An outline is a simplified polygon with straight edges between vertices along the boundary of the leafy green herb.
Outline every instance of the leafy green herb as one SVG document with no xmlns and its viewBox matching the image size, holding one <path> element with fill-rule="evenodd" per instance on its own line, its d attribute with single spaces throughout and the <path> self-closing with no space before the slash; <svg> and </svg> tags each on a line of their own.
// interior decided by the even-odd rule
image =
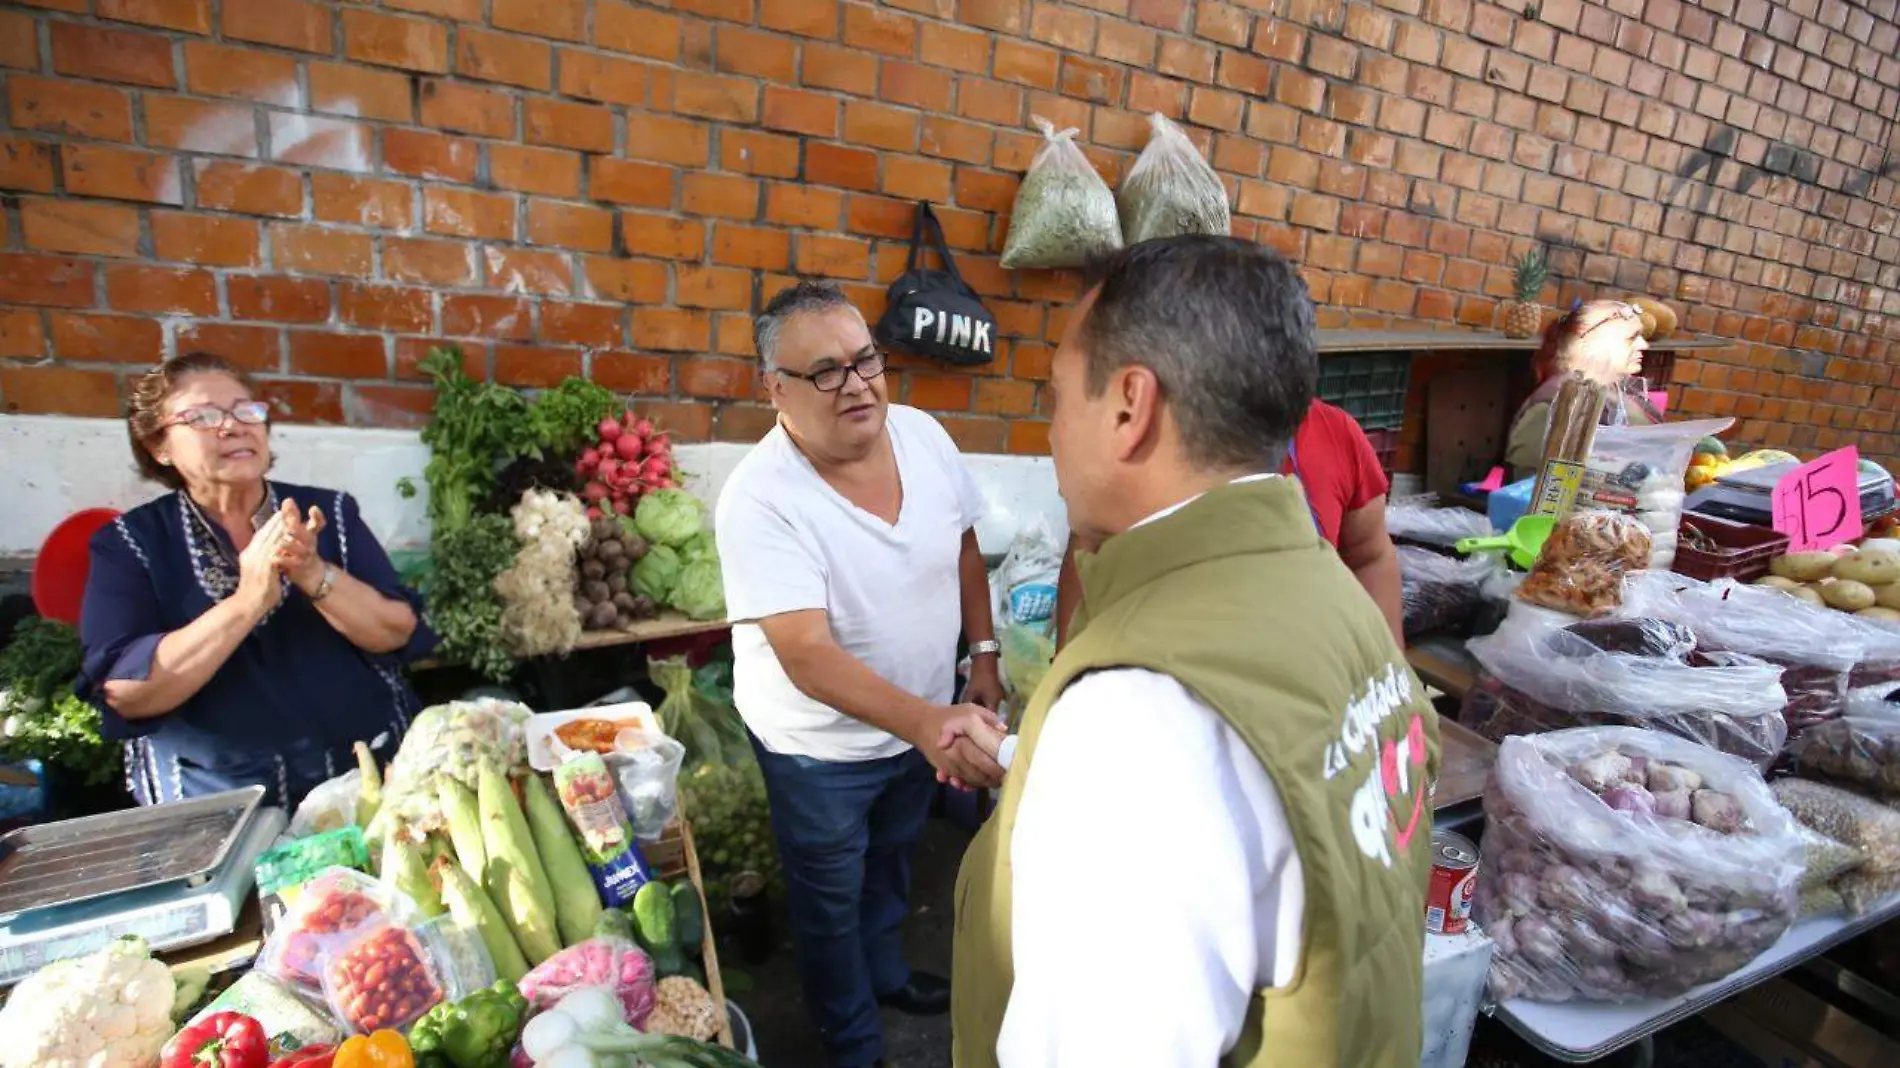
<svg viewBox="0 0 1900 1068">
<path fill-rule="evenodd" d="M 72 694 L 72 686 L 81 666 L 82 652 L 77 631 L 62 622 L 29 616 L 16 626 L 11 642 L 0 653 L 0 708 L 5 727 L 0 728 L 0 758 L 10 761 L 36 759 L 79 775 L 89 785 L 104 785 L 122 776 L 122 747 L 101 737 L 99 710 Z"/>
<path fill-rule="evenodd" d="M 530 420 L 535 444 L 552 460 L 571 461 L 572 455 L 596 439 L 598 423 L 603 419 L 622 410 L 620 401 L 611 391 L 585 379 L 570 376 L 557 387 L 542 392 L 534 402 Z"/>
<path fill-rule="evenodd" d="M 441 638 L 440 655 L 451 662 L 463 663 L 499 681 L 510 677 L 515 662 L 501 634 L 500 621 L 504 602 L 494 588 L 494 579 L 512 564 L 519 547 L 509 516 L 477 515 L 459 526 L 436 530 L 432 539 L 431 565 L 426 591 L 428 621 Z"/>
<path fill-rule="evenodd" d="M 474 505 L 492 485 L 498 465 L 509 458 L 535 450 L 529 403 L 521 394 L 498 384 L 473 380 L 464 372 L 459 349 L 435 348 L 417 366 L 432 379 L 438 393 L 430 422 L 422 430 L 421 439 L 432 451 L 424 473 L 430 489 L 429 514 L 435 528 L 457 528 L 474 514 Z"/>
</svg>

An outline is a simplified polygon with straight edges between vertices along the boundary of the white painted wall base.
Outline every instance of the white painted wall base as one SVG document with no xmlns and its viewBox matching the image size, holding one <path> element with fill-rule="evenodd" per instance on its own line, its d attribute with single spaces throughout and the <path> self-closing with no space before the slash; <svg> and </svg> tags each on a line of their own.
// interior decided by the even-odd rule
<svg viewBox="0 0 1900 1068">
<path fill-rule="evenodd" d="M 158 496 L 162 489 L 138 476 L 122 421 L 43 416 L 0 416 L 0 556 L 33 556 L 49 532 L 68 515 L 89 507 L 129 508 Z M 389 549 L 422 546 L 428 537 L 425 496 L 404 500 L 396 490 L 397 479 L 408 476 L 426 493 L 422 475 L 429 454 L 414 431 L 284 425 L 271 431 L 276 460 L 271 477 L 294 483 L 346 490 L 357 498 L 369 523 Z M 1064 516 L 1048 458 L 976 454 L 966 458 L 988 502 L 988 512 L 978 530 L 985 553 L 1003 553 L 1020 525 L 1037 515 Z M 675 451 L 691 491 L 711 504 L 731 471 L 750 446 L 734 444 L 682 445 Z"/>
</svg>

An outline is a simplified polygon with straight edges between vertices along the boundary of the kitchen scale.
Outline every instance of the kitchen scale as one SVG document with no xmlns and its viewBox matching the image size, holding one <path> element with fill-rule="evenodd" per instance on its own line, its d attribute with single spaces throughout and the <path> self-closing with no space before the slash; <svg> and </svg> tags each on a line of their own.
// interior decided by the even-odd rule
<svg viewBox="0 0 1900 1068">
<path fill-rule="evenodd" d="M 1685 503 L 1687 511 L 1754 526 L 1771 527 L 1773 520 L 1771 500 L 1772 492 L 1781 479 L 1799 467 L 1798 463 L 1783 462 L 1721 476 L 1716 482 L 1690 495 Z M 1895 479 L 1885 472 L 1862 466 L 1858 473 L 1863 519 L 1869 520 L 1878 518 L 1896 510 Z"/>
<path fill-rule="evenodd" d="M 0 837 L 0 987 L 10 986 L 49 963 L 90 953 L 123 936 L 142 936 L 155 952 L 202 944 L 231 933 L 254 885 L 253 863 L 279 836 L 288 822 L 282 809 L 262 806 L 263 787 L 252 787 L 184 801 L 24 828 Z"/>
</svg>

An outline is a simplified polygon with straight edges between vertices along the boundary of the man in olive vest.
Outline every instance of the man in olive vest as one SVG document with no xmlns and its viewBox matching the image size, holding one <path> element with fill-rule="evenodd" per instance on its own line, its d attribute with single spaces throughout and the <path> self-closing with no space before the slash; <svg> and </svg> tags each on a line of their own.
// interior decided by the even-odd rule
<svg viewBox="0 0 1900 1068">
<path fill-rule="evenodd" d="M 1059 655 L 1001 756 L 1009 767 L 999 807 L 965 856 L 957 890 L 953 1006 L 956 1068 L 1209 1068 L 1215 1064 L 1315 1068 L 1416 1068 L 1421 1051 L 1421 962 L 1431 822 L 1427 789 L 1437 767 L 1436 718 L 1378 609 L 1319 535 L 1297 482 L 1274 474 L 1314 392 L 1317 369 L 1311 301 L 1295 271 L 1265 247 L 1235 239 L 1197 236 L 1145 242 L 1117 254 L 1076 313 L 1053 360 L 1051 451 L 1072 527 L 1101 550 L 1078 559 L 1084 594 L 1072 641 Z"/>
</svg>

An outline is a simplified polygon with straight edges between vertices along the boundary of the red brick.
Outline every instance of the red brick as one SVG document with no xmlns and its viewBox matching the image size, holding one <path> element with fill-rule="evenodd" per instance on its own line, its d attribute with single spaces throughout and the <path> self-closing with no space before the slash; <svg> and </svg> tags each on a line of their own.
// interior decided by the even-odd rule
<svg viewBox="0 0 1900 1068">
<path fill-rule="evenodd" d="M 591 160 L 590 195 L 597 200 L 634 206 L 667 208 L 673 205 L 676 171 L 672 168 L 637 161 L 623 160 L 602 156 Z"/>
<path fill-rule="evenodd" d="M 24 414 L 50 414 L 110 418 L 122 417 L 117 383 L 111 373 L 58 366 L 37 367 L 0 367 L 0 396 L 4 396 L 6 412 Z"/>
<path fill-rule="evenodd" d="M 728 122 L 754 124 L 759 118 L 758 86 L 749 80 L 682 70 L 670 72 L 671 82 L 670 105 L 674 112 Z M 660 100 L 656 88 L 656 104 Z"/>
<path fill-rule="evenodd" d="M 360 329 L 408 333 L 424 333 L 431 329 L 433 322 L 433 293 L 427 288 L 345 283 L 339 287 L 337 297 L 337 315 L 340 322 Z M 293 362 L 295 358 L 295 342 L 293 338 Z"/>
<path fill-rule="evenodd" d="M 884 170 L 880 191 L 889 195 L 911 200 L 925 200 L 936 202 L 948 200 L 952 189 L 952 172 L 949 165 L 907 157 L 892 157 L 884 161 Z M 825 184 L 846 185 L 844 180 L 825 181 Z"/>
<path fill-rule="evenodd" d="M 431 233 L 496 240 L 513 240 L 515 236 L 517 198 L 509 195 L 487 194 L 464 190 L 430 186 L 424 189 L 423 220 L 425 229 Z"/>
<path fill-rule="evenodd" d="M 765 88 L 763 124 L 770 128 L 825 138 L 836 138 L 839 128 L 839 106 L 837 98 L 830 95 L 772 86 Z"/>
<path fill-rule="evenodd" d="M 387 347 L 382 337 L 374 335 L 341 334 L 328 331 L 291 331 L 289 338 L 289 370 L 296 374 L 323 377 L 369 379 L 387 378 L 389 373 Z"/>
<path fill-rule="evenodd" d="M 432 388 L 410 385 L 393 385 L 359 382 L 348 384 L 343 404 L 352 424 L 397 429 L 421 428 L 427 424 L 433 412 L 435 392 Z"/>
<path fill-rule="evenodd" d="M 128 257 L 138 256 L 139 222 L 137 210 L 129 207 L 60 199 L 33 197 L 21 201 L 20 210 L 22 229 L 27 247 L 37 251 Z"/>
<path fill-rule="evenodd" d="M 13 125 L 20 128 L 42 130 L 78 137 L 123 141 L 132 140 L 131 104 L 126 93 L 114 88 L 15 74 L 7 79 Z"/>
<path fill-rule="evenodd" d="M 586 0 L 493 0 L 493 24 L 497 29 L 513 30 L 534 35 L 572 41 L 582 41 L 586 18 Z"/>
<path fill-rule="evenodd" d="M 458 29 L 454 69 L 459 76 L 541 90 L 552 87 L 552 49 L 545 42 L 515 35 L 491 32 L 472 27 Z"/>
<path fill-rule="evenodd" d="M 107 362 L 151 366 L 163 360 L 164 330 L 159 320 L 140 317 L 63 312 L 50 314 L 52 340 L 56 354 L 64 362 Z"/>
<path fill-rule="evenodd" d="M 240 319 L 312 324 L 327 322 L 332 311 L 329 284 L 321 280 L 263 276 L 233 276 L 227 280 L 227 292 L 233 317 Z"/>
<path fill-rule="evenodd" d="M 296 165 L 365 172 L 373 169 L 373 130 L 365 124 L 338 119 L 318 118 L 272 111 L 269 115 L 273 160 Z"/>
<path fill-rule="evenodd" d="M 532 144 L 563 147 L 596 152 L 611 152 L 614 143 L 613 116 L 607 108 L 535 98 L 528 100 L 523 108 L 525 140 Z"/>
<path fill-rule="evenodd" d="M 33 16 L 26 11 L 0 11 L 0 66 L 26 70 L 38 69 L 39 65 L 38 39 Z"/>
<path fill-rule="evenodd" d="M 566 253 L 495 247 L 491 246 L 484 251 L 486 288 L 506 292 L 569 297 L 574 292 L 573 271 Z"/>
<path fill-rule="evenodd" d="M 665 301 L 668 293 L 668 272 L 663 264 L 650 261 L 590 257 L 585 266 L 590 294 L 593 298 L 633 304 L 651 304 Z"/>
<path fill-rule="evenodd" d="M 499 138 L 513 137 L 516 129 L 514 99 L 504 92 L 439 80 L 424 81 L 420 94 L 420 121 L 425 125 L 452 132 Z"/>
<path fill-rule="evenodd" d="M 198 161 L 196 168 L 196 202 L 198 207 L 237 212 L 243 214 L 297 217 L 303 212 L 303 190 L 301 176 L 294 171 L 273 167 L 222 161 Z"/>
<path fill-rule="evenodd" d="M 548 342 L 596 347 L 609 347 L 625 343 L 621 306 L 608 304 L 565 303 L 551 300 L 540 303 L 540 339 Z"/>
<path fill-rule="evenodd" d="M 782 231 L 720 223 L 713 228 L 712 260 L 717 264 L 772 270 L 784 270 L 790 263 L 790 236 Z"/>
<path fill-rule="evenodd" d="M 253 157 L 259 152 L 253 109 L 243 105 L 215 103 L 147 93 L 144 97 L 145 141 L 151 146 L 214 154 Z"/>
<path fill-rule="evenodd" d="M 631 157 L 682 166 L 704 167 L 710 158 L 710 133 L 705 124 L 674 118 L 643 114 L 628 114 L 627 119 L 627 154 Z"/>
<path fill-rule="evenodd" d="M 796 42 L 782 36 L 735 26 L 721 25 L 716 28 L 716 71 L 759 78 L 772 82 L 791 84 L 797 82 L 798 46 Z"/>
<path fill-rule="evenodd" d="M 386 129 L 383 135 L 383 153 L 385 169 L 393 173 L 425 179 L 437 179 L 466 184 L 474 180 L 479 164 L 479 154 L 475 142 L 416 130 Z"/>
<path fill-rule="evenodd" d="M 716 267 L 701 267 L 682 264 L 678 267 L 675 288 L 675 302 L 683 307 L 732 310 L 746 310 L 750 305 L 752 293 L 752 274 L 744 270 Z"/>
<path fill-rule="evenodd" d="M 955 79 L 951 75 L 915 64 L 901 61 L 888 60 L 883 62 L 878 95 L 884 100 L 932 111 L 942 112 L 950 109 Z"/>
<path fill-rule="evenodd" d="M 167 88 L 175 85 L 176 75 L 173 64 L 171 42 L 156 34 L 53 21 L 49 27 L 54 71 L 62 75 Z"/>
<path fill-rule="evenodd" d="M 255 267 L 261 262 L 259 225 L 250 220 L 207 215 L 153 211 L 150 221 L 156 258 L 166 261 L 223 267 Z"/>
<path fill-rule="evenodd" d="M 560 63 L 560 90 L 565 95 L 603 102 L 644 106 L 648 101 L 649 68 L 642 63 L 563 48 Z"/>
<path fill-rule="evenodd" d="M 758 216 L 760 202 L 759 183 L 755 180 L 732 175 L 702 173 L 685 175 L 682 188 L 681 207 L 686 214 L 749 220 Z"/>
<path fill-rule="evenodd" d="M 66 193 L 70 195 L 174 204 L 182 201 L 176 160 L 169 157 L 99 145 L 68 144 L 61 153 Z"/>
<path fill-rule="evenodd" d="M 111 307 L 117 310 L 209 316 L 217 313 L 217 298 L 214 277 L 209 271 L 189 268 L 172 268 L 129 265 L 111 265 L 106 268 L 107 299 Z"/>
<path fill-rule="evenodd" d="M 0 252 L 0 302 L 71 307 L 87 307 L 94 305 L 94 267 L 87 262 L 61 257 Z"/>
<path fill-rule="evenodd" d="M 383 240 L 383 274 L 388 280 L 446 286 L 460 286 L 472 283 L 475 275 L 472 247 L 462 242 L 399 238 L 391 236 Z"/>
<path fill-rule="evenodd" d="M 966 77 L 959 79 L 958 103 L 960 116 L 981 121 L 1014 127 L 1022 124 L 1024 111 L 1024 94 L 1020 88 L 999 83 Z M 1134 93 L 1131 87 L 1130 107 L 1138 106 Z"/>
<path fill-rule="evenodd" d="M 844 4 L 843 42 L 847 46 L 894 56 L 909 57 L 917 53 L 918 21 L 908 16 L 858 4 Z"/>
<path fill-rule="evenodd" d="M 0 310 L 0 357 L 14 359 L 39 359 L 46 355 L 46 338 L 39 312 L 23 308 Z"/>
<path fill-rule="evenodd" d="M 408 76 L 398 72 L 338 63 L 321 63 L 312 61 L 306 65 L 311 110 L 369 119 L 408 123 L 415 119 L 415 105 Z"/>
<path fill-rule="evenodd" d="M 443 297 L 441 311 L 441 333 L 453 337 L 486 337 L 503 340 L 527 340 L 531 333 L 531 315 L 528 301 L 510 297 L 474 295 L 448 295 Z"/>
<path fill-rule="evenodd" d="M 498 345 L 495 349 L 495 381 L 519 387 L 540 388 L 558 386 L 564 379 L 582 375 L 582 353 L 576 350 L 534 346 Z"/>
<path fill-rule="evenodd" d="M 755 361 L 724 358 L 699 358 L 681 361 L 678 368 L 680 392 L 690 396 L 730 399 L 742 399 L 754 396 L 760 385 L 759 365 Z"/>
<path fill-rule="evenodd" d="M 593 43 L 598 47 L 669 62 L 676 61 L 680 51 L 680 19 L 646 8 L 637 8 L 617 0 L 597 0 L 594 13 Z"/>
<path fill-rule="evenodd" d="M 273 45 L 305 52 L 329 54 L 333 51 L 332 19 L 329 9 L 308 0 L 241 0 L 224 8 L 222 12 L 222 27 L 225 38 Z"/>
<path fill-rule="evenodd" d="M 941 117 L 933 116 L 924 120 L 922 134 L 922 149 L 925 154 L 971 164 L 989 163 L 993 134 L 988 128 Z"/>
<path fill-rule="evenodd" d="M 915 151 L 919 142 L 921 122 L 917 112 L 866 101 L 849 100 L 844 104 L 843 137 L 848 142 L 897 151 Z"/>
<path fill-rule="evenodd" d="M 803 36 L 827 40 L 836 39 L 839 31 L 839 4 L 834 0 L 759 0 L 759 23 L 762 28 Z"/>
<path fill-rule="evenodd" d="M 1155 70 L 1162 74 L 1203 83 L 1211 82 L 1214 76 L 1217 60 L 1217 52 L 1209 46 L 1179 38 L 1163 38 Z"/>
<path fill-rule="evenodd" d="M 277 371 L 280 366 L 282 342 L 280 328 L 204 322 L 180 324 L 175 337 L 175 350 L 179 352 L 204 351 L 219 355 L 248 371 Z"/>
<path fill-rule="evenodd" d="M 800 235 L 794 267 L 802 275 L 815 275 L 851 280 L 862 280 L 868 277 L 870 270 L 870 250 L 867 242 L 860 239 L 822 235 Z"/>
<path fill-rule="evenodd" d="M 991 38 L 981 32 L 941 23 L 928 22 L 923 25 L 919 50 L 920 57 L 926 64 L 944 67 L 974 74 L 982 74 L 988 72 L 991 55 Z M 1154 46 L 1153 35 L 1148 33 L 1147 54 L 1152 57 Z M 1126 62 L 1138 62 L 1131 55 L 1126 54 L 1116 57 Z M 1139 47 L 1129 44 L 1131 50 Z"/>
<path fill-rule="evenodd" d="M 875 94 L 878 62 L 876 57 L 838 47 L 808 41 L 800 46 L 803 61 L 801 66 L 802 84 L 816 88 L 823 88 L 861 95 Z"/>
<path fill-rule="evenodd" d="M 274 263 L 281 269 L 310 273 L 365 277 L 370 274 L 372 261 L 372 243 L 369 235 L 300 224 L 275 224 L 270 234 Z"/>
<path fill-rule="evenodd" d="M 638 395 L 652 395 L 665 396 L 671 393 L 672 361 L 663 357 L 640 355 L 624 352 L 602 352 L 594 355 L 591 378 L 597 383 L 613 391 Z"/>
<path fill-rule="evenodd" d="M 202 95 L 237 98 L 294 108 L 302 102 L 298 84 L 295 58 L 248 47 L 229 47 L 206 42 L 188 41 L 184 44 L 187 87 L 193 92 Z"/>
<path fill-rule="evenodd" d="M 636 346 L 657 351 L 703 352 L 707 349 L 710 338 L 710 315 L 707 311 L 657 308 L 636 308 L 632 314 L 631 338 Z"/>
<path fill-rule="evenodd" d="M 96 14 L 102 18 L 162 27 L 197 34 L 210 33 L 210 0 L 98 0 Z"/>
<path fill-rule="evenodd" d="M 377 229 L 407 231 L 412 225 L 413 187 L 402 183 L 330 173 L 317 172 L 310 175 L 315 219 Z"/>
<path fill-rule="evenodd" d="M 526 239 L 531 244 L 591 252 L 605 252 L 612 248 L 614 228 L 613 213 L 599 208 L 567 204 L 535 198 L 528 203 Z"/>
<path fill-rule="evenodd" d="M 806 146 L 805 167 L 806 180 L 816 184 L 868 191 L 876 188 L 878 175 L 876 154 L 867 151 L 814 143 Z"/>
<path fill-rule="evenodd" d="M 765 219 L 774 224 L 828 230 L 837 228 L 843 212 L 843 196 L 835 191 L 808 188 L 800 185 L 774 183 L 767 188 Z M 959 192 L 959 203 L 967 199 Z"/>
<path fill-rule="evenodd" d="M 906 402 L 916 407 L 939 411 L 970 411 L 975 382 L 968 375 L 950 374 L 905 373 L 904 380 Z"/>
</svg>

